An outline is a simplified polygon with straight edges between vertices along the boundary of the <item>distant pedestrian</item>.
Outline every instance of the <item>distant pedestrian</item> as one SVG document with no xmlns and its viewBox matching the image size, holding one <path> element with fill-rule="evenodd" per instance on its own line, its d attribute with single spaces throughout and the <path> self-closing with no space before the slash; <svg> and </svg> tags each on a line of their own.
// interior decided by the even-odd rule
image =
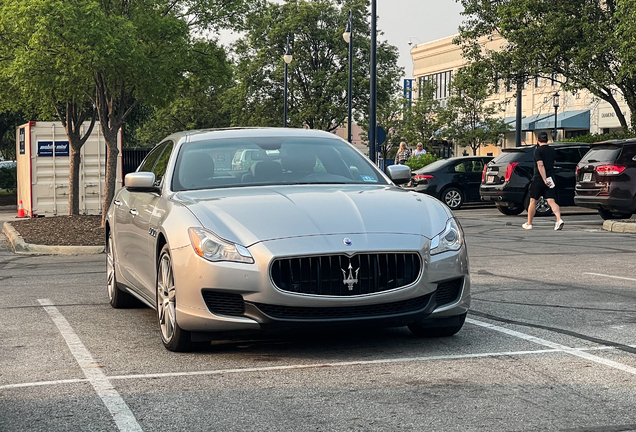
<svg viewBox="0 0 636 432">
<path fill-rule="evenodd" d="M 554 230 L 562 230 L 564 222 L 561 218 L 559 205 L 555 202 L 556 198 L 555 184 L 553 178 L 555 152 L 553 148 L 548 145 L 548 134 L 542 131 L 538 136 L 538 142 L 534 152 L 534 174 L 530 183 L 528 192 L 530 197 L 530 201 L 528 209 L 528 221 L 521 226 L 525 229 L 532 229 L 533 218 L 536 212 L 536 204 L 538 199 L 542 197 L 547 201 L 556 218 Z"/>
<path fill-rule="evenodd" d="M 425 149 L 423 148 L 423 144 L 420 142 L 418 142 L 416 148 L 417 149 L 413 152 L 413 156 L 416 157 L 427 153 Z"/>
<path fill-rule="evenodd" d="M 398 164 L 405 164 L 405 163 L 411 156 L 411 151 L 407 146 L 405 142 L 404 141 L 400 143 L 399 149 L 396 155 L 395 159 L 395 163 Z"/>
</svg>

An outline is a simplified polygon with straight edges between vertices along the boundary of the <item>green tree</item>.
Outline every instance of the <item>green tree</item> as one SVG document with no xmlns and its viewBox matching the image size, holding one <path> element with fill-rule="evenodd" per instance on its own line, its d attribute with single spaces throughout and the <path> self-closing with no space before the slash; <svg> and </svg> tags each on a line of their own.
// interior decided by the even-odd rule
<svg viewBox="0 0 636 432">
<path fill-rule="evenodd" d="M 5 61 L 0 63 L 0 77 L 9 80 L 13 96 L 9 105 L 12 109 L 24 109 L 30 105 L 40 112 L 53 112 L 64 126 L 69 142 L 69 191 L 68 214 L 79 214 L 79 180 L 80 150 L 90 135 L 96 120 L 95 108 L 89 100 L 88 93 L 92 91 L 92 79 L 73 66 L 74 60 L 82 54 L 66 45 L 65 41 L 81 30 L 77 25 L 80 20 L 77 16 L 78 10 L 73 3 L 47 0 L 28 1 L 16 0 L 2 2 L 0 13 L 0 25 L 5 31 L 5 43 L 0 50 Z M 88 120 L 90 125 L 83 132 L 82 125 Z"/>
<path fill-rule="evenodd" d="M 570 91 L 586 89 L 612 106 L 624 130 L 636 126 L 636 77 L 633 59 L 636 27 L 632 16 L 635 4 L 634 0 L 605 0 L 501 0 L 494 2 L 490 0 L 459 0 L 464 7 L 464 14 L 467 18 L 461 28 L 457 42 L 463 45 L 466 56 L 472 60 L 487 59 L 501 78 L 513 83 L 518 76 L 531 77 L 562 77 L 562 89 Z M 498 33 L 506 40 L 501 51 L 486 51 L 482 49 L 483 42 L 494 33 Z M 631 123 L 626 120 L 619 106 L 619 93 L 623 96 L 631 112 Z"/>
<path fill-rule="evenodd" d="M 419 94 L 417 99 L 413 101 L 411 105 L 407 105 L 404 113 L 402 135 L 406 140 L 408 144 L 422 142 L 428 152 L 431 152 L 431 143 L 440 127 L 440 123 L 437 114 L 440 107 L 439 101 L 434 98 L 435 92 L 435 86 L 433 82 L 429 81 L 423 81 L 419 88 Z"/>
<path fill-rule="evenodd" d="M 99 117 L 101 130 L 107 145 L 106 185 L 103 206 L 103 220 L 115 190 L 118 133 L 125 121 L 142 101 L 150 106 L 158 106 L 169 101 L 187 74 L 191 58 L 195 53 L 192 32 L 213 32 L 221 28 L 230 27 L 240 29 L 244 18 L 254 0 L 124 0 L 117 2 L 94 0 L 5 0 L 2 4 L 2 31 L 10 34 L 20 34 L 29 39 L 39 41 L 45 46 L 55 43 L 51 51 L 45 50 L 33 58 L 31 73 L 34 77 L 34 84 L 46 82 L 49 68 L 37 68 L 36 58 L 49 57 L 62 89 L 64 84 L 69 93 L 60 102 L 73 102 L 76 107 L 85 107 L 79 95 L 84 95 L 86 86 L 92 88 L 90 95 Z M 19 62 L 13 62 L 16 70 L 24 66 Z M 21 27 L 33 30 L 21 32 Z M 65 114 L 69 112 L 67 104 Z"/>
<path fill-rule="evenodd" d="M 487 67 L 482 63 L 474 63 L 463 67 L 457 72 L 451 83 L 451 95 L 447 102 L 446 107 L 439 112 L 439 119 L 443 129 L 442 133 L 446 138 L 455 141 L 460 147 L 471 147 L 474 156 L 483 144 L 491 144 L 498 145 L 498 141 L 509 128 L 502 118 L 496 116 L 497 112 L 503 111 L 494 103 L 486 105 L 486 100 L 492 93 L 492 81 L 489 77 Z"/>
<path fill-rule="evenodd" d="M 200 40 L 195 43 L 193 51 L 197 54 L 191 56 L 191 66 L 185 78 L 178 86 L 176 98 L 169 105 L 152 108 L 151 113 L 136 131 L 134 139 L 138 142 L 153 145 L 166 136 L 177 131 L 182 130 L 229 127 L 230 123 L 230 115 L 224 108 L 221 97 L 232 86 L 232 67 L 226 56 L 226 52 L 213 41 Z"/>
<path fill-rule="evenodd" d="M 16 145 L 15 128 L 21 124 L 25 123 L 25 117 L 22 112 L 7 111 L 5 112 L 0 112 L 0 156 L 7 160 L 14 160 L 16 156 Z"/>
<path fill-rule="evenodd" d="M 247 34 L 235 44 L 238 61 L 236 69 L 236 86 L 227 94 L 226 103 L 231 114 L 233 126 L 282 126 L 283 118 L 284 55 L 289 34 L 293 59 L 288 69 L 289 92 L 288 101 L 288 121 L 290 126 L 332 131 L 344 124 L 347 116 L 348 46 L 341 37 L 347 22 L 349 9 L 353 11 L 353 95 L 354 117 L 363 128 L 368 125 L 369 79 L 370 16 L 367 1 L 349 0 L 342 3 L 326 0 L 288 0 L 282 5 L 270 3 L 249 17 Z M 402 71 L 397 65 L 397 49 L 385 42 L 378 44 L 377 58 L 378 66 L 377 98 L 379 107 L 389 100 L 399 82 Z"/>
</svg>

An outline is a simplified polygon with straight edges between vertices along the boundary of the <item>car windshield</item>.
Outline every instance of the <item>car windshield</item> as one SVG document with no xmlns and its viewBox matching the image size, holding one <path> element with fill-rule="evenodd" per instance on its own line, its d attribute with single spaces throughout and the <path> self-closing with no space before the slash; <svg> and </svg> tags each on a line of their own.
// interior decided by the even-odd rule
<svg viewBox="0 0 636 432">
<path fill-rule="evenodd" d="M 322 138 L 278 137 L 262 137 L 260 138 L 244 138 L 220 139 L 187 143 L 183 145 L 178 156 L 172 180 L 172 190 L 178 191 L 226 187 L 296 184 L 366 184 L 387 185 L 386 181 L 367 159 L 346 143 L 338 139 Z"/>
<path fill-rule="evenodd" d="M 604 145 L 600 146 L 596 146 L 589 150 L 583 157 L 580 162 L 581 163 L 611 162 L 616 161 L 619 155 L 621 148 L 620 146 L 612 145 Z"/>
</svg>

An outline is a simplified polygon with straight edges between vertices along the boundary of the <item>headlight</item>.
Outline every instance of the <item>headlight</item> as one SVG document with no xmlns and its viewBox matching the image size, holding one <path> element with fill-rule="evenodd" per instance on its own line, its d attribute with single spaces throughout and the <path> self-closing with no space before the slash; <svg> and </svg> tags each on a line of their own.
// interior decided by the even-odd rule
<svg viewBox="0 0 636 432">
<path fill-rule="evenodd" d="M 190 240 L 196 254 L 205 259 L 211 261 L 228 261 L 254 264 L 254 260 L 249 251 L 243 246 L 229 242 L 219 238 L 212 232 L 202 228 L 188 228 Z"/>
<path fill-rule="evenodd" d="M 448 251 L 456 251 L 460 249 L 464 241 L 462 230 L 458 222 L 453 217 L 447 221 L 446 226 L 443 232 L 432 239 L 431 243 L 430 254 L 432 255 Z"/>
</svg>

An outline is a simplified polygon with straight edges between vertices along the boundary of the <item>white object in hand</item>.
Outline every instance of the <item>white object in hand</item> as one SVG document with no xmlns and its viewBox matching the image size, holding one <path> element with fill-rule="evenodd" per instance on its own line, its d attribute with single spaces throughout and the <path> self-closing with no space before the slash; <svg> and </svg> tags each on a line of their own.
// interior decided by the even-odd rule
<svg viewBox="0 0 636 432">
<path fill-rule="evenodd" d="M 547 177 L 546 180 L 546 185 L 550 188 L 554 188 L 555 186 L 555 184 L 552 178 L 553 177 Z"/>
</svg>

